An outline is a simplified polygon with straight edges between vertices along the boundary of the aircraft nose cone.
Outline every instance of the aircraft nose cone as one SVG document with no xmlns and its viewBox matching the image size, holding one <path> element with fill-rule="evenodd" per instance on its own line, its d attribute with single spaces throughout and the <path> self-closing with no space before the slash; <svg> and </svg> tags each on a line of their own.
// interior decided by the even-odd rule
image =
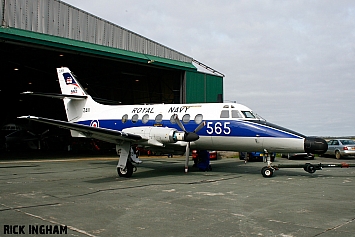
<svg viewBox="0 0 355 237">
<path fill-rule="evenodd" d="M 327 143 L 324 139 L 315 137 L 307 137 L 304 142 L 304 149 L 306 153 L 321 154 L 325 153 L 326 152 L 328 148 L 328 144 Z"/>
</svg>

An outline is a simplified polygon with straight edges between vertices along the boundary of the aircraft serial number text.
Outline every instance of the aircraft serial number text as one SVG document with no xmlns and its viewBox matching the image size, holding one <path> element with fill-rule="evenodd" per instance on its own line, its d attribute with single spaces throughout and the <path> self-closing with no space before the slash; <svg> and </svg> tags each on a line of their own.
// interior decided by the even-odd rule
<svg viewBox="0 0 355 237">
<path fill-rule="evenodd" d="M 207 122 L 206 131 L 209 134 L 214 134 L 212 133 L 219 134 L 230 134 L 231 132 L 231 128 L 229 127 L 230 123 L 231 122 L 223 122 L 223 124 L 220 122 L 212 123 L 214 122 Z"/>
</svg>

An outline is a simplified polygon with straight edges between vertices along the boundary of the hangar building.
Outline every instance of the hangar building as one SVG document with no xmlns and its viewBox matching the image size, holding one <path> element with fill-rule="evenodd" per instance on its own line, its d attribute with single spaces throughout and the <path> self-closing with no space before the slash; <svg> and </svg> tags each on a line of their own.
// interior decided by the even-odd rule
<svg viewBox="0 0 355 237">
<path fill-rule="evenodd" d="M 56 68 L 63 66 L 69 67 L 92 96 L 103 99 L 108 103 L 134 104 L 147 103 L 184 103 L 207 102 L 223 102 L 223 75 L 190 57 L 119 26 L 58 0 L 0 0 L 0 17 L 1 21 L 0 38 L 1 61 L 0 66 L 1 73 L 0 96 L 2 107 L 1 124 L 9 123 L 18 116 L 29 114 L 57 119 L 65 119 L 64 107 L 61 101 L 20 95 L 21 92 L 28 91 L 54 93 L 60 93 L 56 72 Z M 201 72 L 197 70 L 196 64 L 209 69 L 211 73 Z"/>
</svg>

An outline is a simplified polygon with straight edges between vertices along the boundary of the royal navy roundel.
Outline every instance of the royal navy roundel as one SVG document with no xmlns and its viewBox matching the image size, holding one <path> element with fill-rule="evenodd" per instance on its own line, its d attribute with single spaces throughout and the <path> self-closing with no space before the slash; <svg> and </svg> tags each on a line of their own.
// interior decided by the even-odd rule
<svg viewBox="0 0 355 237">
<path fill-rule="evenodd" d="M 93 127 L 99 127 L 99 121 L 97 120 L 93 120 L 92 122 L 91 120 L 90 126 Z"/>
</svg>

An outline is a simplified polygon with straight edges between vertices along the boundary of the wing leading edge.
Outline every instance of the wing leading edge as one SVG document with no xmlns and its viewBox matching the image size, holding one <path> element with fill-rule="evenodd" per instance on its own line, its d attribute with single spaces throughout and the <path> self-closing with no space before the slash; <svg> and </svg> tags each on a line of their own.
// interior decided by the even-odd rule
<svg viewBox="0 0 355 237">
<path fill-rule="evenodd" d="M 114 130 L 97 127 L 92 127 L 90 126 L 73 123 L 57 120 L 39 117 L 31 116 L 22 116 L 18 118 L 23 118 L 43 123 L 54 125 L 63 128 L 77 131 L 89 138 L 94 138 L 102 140 L 113 143 L 119 143 L 122 141 L 134 141 L 145 140 L 140 135 L 132 134 Z"/>
</svg>

